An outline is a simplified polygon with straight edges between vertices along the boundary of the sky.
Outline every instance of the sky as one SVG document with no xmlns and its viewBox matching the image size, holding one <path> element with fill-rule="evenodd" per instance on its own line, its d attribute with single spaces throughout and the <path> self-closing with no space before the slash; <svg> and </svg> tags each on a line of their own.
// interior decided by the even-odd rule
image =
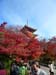
<svg viewBox="0 0 56 75">
<path fill-rule="evenodd" d="M 9 24 L 7 25 L 12 25 L 17 26 L 15 25 L 20 25 L 25 26 L 23 25 L 27 24 L 27 20 L 28 22 L 28 26 L 33 27 L 31 28 L 37 29 L 36 34 L 37 34 L 39 38 L 44 38 L 48 39 L 54 37 L 52 36 L 56 36 L 56 0 L 0 0 L 0 24 L 5 21 Z"/>
</svg>

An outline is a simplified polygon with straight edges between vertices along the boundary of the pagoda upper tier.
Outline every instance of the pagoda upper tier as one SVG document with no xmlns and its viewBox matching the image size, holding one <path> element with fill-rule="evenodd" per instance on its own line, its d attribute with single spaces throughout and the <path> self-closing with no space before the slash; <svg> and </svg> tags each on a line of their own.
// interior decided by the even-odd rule
<svg viewBox="0 0 56 75">
<path fill-rule="evenodd" d="M 34 29 L 26 25 L 21 29 L 21 33 L 22 32 L 28 36 L 30 38 L 31 38 L 38 36 L 33 33 L 34 32 L 36 31 L 36 29 Z"/>
<path fill-rule="evenodd" d="M 27 30 L 28 31 L 32 32 L 32 33 L 36 31 L 36 29 L 34 29 L 26 25 L 21 29 L 22 32 L 23 30 L 23 32 Z"/>
</svg>

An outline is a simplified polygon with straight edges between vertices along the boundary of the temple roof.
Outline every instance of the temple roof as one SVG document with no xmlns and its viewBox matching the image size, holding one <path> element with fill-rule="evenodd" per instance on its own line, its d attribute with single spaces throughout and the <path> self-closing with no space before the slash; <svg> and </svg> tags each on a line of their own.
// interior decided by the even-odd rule
<svg viewBox="0 0 56 75">
<path fill-rule="evenodd" d="M 34 29 L 30 27 L 29 28 L 26 24 L 21 30 L 21 31 L 26 30 L 30 31 L 31 32 L 35 32 L 37 30 L 35 29 Z"/>
</svg>

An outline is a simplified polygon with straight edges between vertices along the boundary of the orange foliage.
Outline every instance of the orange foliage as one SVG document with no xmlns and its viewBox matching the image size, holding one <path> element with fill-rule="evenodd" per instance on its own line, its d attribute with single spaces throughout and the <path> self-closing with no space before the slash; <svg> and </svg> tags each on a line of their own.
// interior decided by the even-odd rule
<svg viewBox="0 0 56 75">
<path fill-rule="evenodd" d="M 12 31 L 10 29 L 9 30 L 5 28 L 4 25 L 3 25 L 4 23 L 3 24 L 1 24 L 1 26 L 0 26 L 0 54 L 5 54 L 10 56 L 15 55 L 16 56 L 16 59 L 18 56 L 19 58 L 30 59 L 28 57 L 34 58 L 35 59 L 35 58 L 39 58 L 41 54 L 42 53 L 41 48 L 38 40 L 34 38 L 33 39 L 31 37 L 28 37 L 31 36 L 30 32 L 28 33 L 29 36 L 26 35 L 26 34 L 24 34 L 23 32 L 19 31 L 17 33 L 15 31 Z M 1 41 L 1 40 L 3 40 Z M 6 23 L 5 23 L 6 24 Z M 26 31 L 27 32 L 27 31 Z M 18 60 L 18 59 L 17 59 Z"/>
</svg>

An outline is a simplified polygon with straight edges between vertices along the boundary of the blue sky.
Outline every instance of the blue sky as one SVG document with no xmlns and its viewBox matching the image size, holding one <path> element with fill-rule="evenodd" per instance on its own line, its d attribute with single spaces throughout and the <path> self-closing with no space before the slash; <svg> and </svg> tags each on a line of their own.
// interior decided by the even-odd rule
<svg viewBox="0 0 56 75">
<path fill-rule="evenodd" d="M 40 35 L 39 36 L 39 38 L 50 38 L 54 36 L 56 36 L 56 0 L 0 0 L 0 23 L 2 23 L 4 21 L 8 22 L 9 25 L 25 25 L 27 22 L 27 18 L 28 20 L 28 26 L 30 26 L 36 29 L 37 29 L 36 34 Z"/>
</svg>

